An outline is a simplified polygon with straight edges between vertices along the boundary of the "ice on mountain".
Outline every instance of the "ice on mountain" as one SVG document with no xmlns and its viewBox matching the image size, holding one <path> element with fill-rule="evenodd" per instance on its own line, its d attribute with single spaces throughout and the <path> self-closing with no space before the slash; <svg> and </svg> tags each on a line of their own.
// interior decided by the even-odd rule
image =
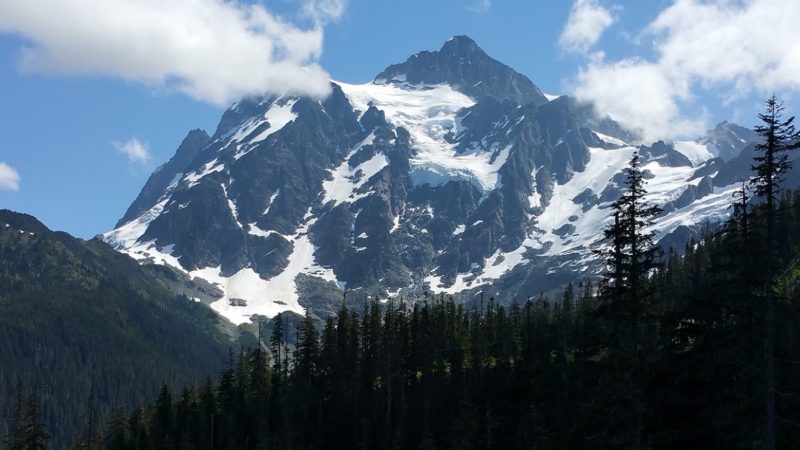
<svg viewBox="0 0 800 450">
<path fill-rule="evenodd" d="M 477 151 L 466 154 L 457 154 L 454 146 L 445 136 L 458 135 L 460 124 L 457 115 L 461 109 L 473 106 L 475 101 L 447 85 L 419 86 L 388 84 L 372 84 L 354 85 L 338 83 L 356 109 L 364 112 L 371 104 L 384 112 L 388 121 L 409 131 L 416 153 L 411 160 L 413 183 L 439 185 L 453 179 L 468 179 L 484 192 L 497 188 L 499 179 L 497 172 L 507 158 L 509 149 L 502 149 L 499 155 L 492 159 L 493 152 Z"/>
<path fill-rule="evenodd" d="M 243 269 L 229 277 L 222 276 L 219 268 L 207 268 L 191 272 L 192 277 L 204 279 L 216 285 L 224 292 L 224 296 L 210 305 L 215 311 L 237 325 L 249 322 L 251 317 L 256 314 L 271 317 L 288 310 L 302 315 L 304 311 L 297 301 L 296 296 L 288 295 L 280 291 L 275 291 L 268 281 L 262 278 L 250 267 Z M 230 299 L 241 299 L 245 301 L 244 306 L 238 306 L 240 302 L 231 302 Z"/>
<path fill-rule="evenodd" d="M 298 116 L 292 109 L 298 99 L 290 99 L 283 101 L 279 99 L 272 104 L 272 105 L 260 119 L 254 120 L 241 127 L 231 139 L 233 141 L 241 142 L 234 156 L 234 159 L 238 159 L 248 153 L 259 143 L 265 140 L 271 135 L 281 130 L 288 124 L 296 120 Z M 265 124 L 269 125 L 266 129 L 257 135 L 246 141 L 242 142 L 248 136 Z"/>
<path fill-rule="evenodd" d="M 738 182 L 724 187 L 715 187 L 712 194 L 706 196 L 698 200 L 659 219 L 656 229 L 656 241 L 662 238 L 676 229 L 679 225 L 693 226 L 701 223 L 718 222 L 725 220 L 730 215 L 730 205 L 732 201 L 732 197 L 736 190 L 742 188 Z"/>
<path fill-rule="evenodd" d="M 187 187 L 190 188 L 198 184 L 200 180 L 206 176 L 216 172 L 222 172 L 225 170 L 225 166 L 216 159 L 215 159 L 205 164 L 199 172 L 192 172 L 184 176 L 184 179 L 187 183 Z"/>
<path fill-rule="evenodd" d="M 673 141 L 674 149 L 681 153 L 689 159 L 694 167 L 696 167 L 702 163 L 714 157 L 712 152 L 707 145 L 694 141 Z"/>
<path fill-rule="evenodd" d="M 238 209 L 236 205 L 233 200 L 229 197 L 228 193 L 227 188 L 224 183 L 221 183 L 221 187 L 223 191 L 225 197 L 227 201 L 228 206 L 234 220 L 240 228 L 243 228 L 242 224 L 239 221 L 239 216 Z"/>
<path fill-rule="evenodd" d="M 273 235 L 277 235 L 282 237 L 288 240 L 285 236 L 278 232 L 274 230 L 264 230 L 258 227 L 255 222 L 248 224 L 248 234 L 255 236 L 262 237 L 269 237 Z"/>
<path fill-rule="evenodd" d="M 400 220 L 401 218 L 399 214 L 396 214 L 393 219 L 393 224 L 391 229 L 390 230 L 390 234 L 393 233 L 400 228 Z"/>
<path fill-rule="evenodd" d="M 601 231 L 608 217 L 608 211 L 595 207 L 586 212 L 582 211 L 582 206 L 571 201 L 580 193 L 588 189 L 598 194 L 603 191 L 615 175 L 625 168 L 633 153 L 636 149 L 632 147 L 624 147 L 619 149 L 590 148 L 591 157 L 585 169 L 581 172 L 575 173 L 571 179 L 563 185 L 555 184 L 553 188 L 553 194 L 549 204 L 542 214 L 536 218 L 538 228 L 545 230 L 545 234 L 539 237 L 540 242 L 551 241 L 553 244 L 546 254 L 556 254 L 585 245 L 601 236 Z M 559 236 L 551 232 L 564 224 L 569 222 L 570 216 L 577 216 L 578 220 L 573 222 L 580 237 L 568 244 Z"/>
<path fill-rule="evenodd" d="M 280 189 L 277 189 L 271 196 L 269 202 L 262 215 L 267 215 L 276 198 L 277 198 L 280 193 Z"/>
<path fill-rule="evenodd" d="M 323 189 L 324 193 L 322 203 L 334 202 L 334 206 L 344 202 L 353 202 L 369 194 L 356 192 L 371 178 L 389 164 L 384 154 L 380 153 L 374 155 L 368 160 L 351 169 L 349 164 L 350 158 L 366 145 L 371 145 L 374 139 L 374 135 L 370 134 L 348 154 L 344 161 L 335 168 L 330 171 L 331 179 L 323 180 Z"/>
<path fill-rule="evenodd" d="M 621 147 L 625 147 L 630 145 L 620 139 L 595 131 L 591 132 L 600 140 L 608 144 L 615 145 Z"/>
<path fill-rule="evenodd" d="M 645 199 L 649 202 L 659 205 L 663 205 L 678 198 L 688 186 L 688 181 L 692 176 L 694 172 L 693 168 L 682 166 L 676 167 L 662 166 L 656 162 L 652 162 L 642 166 L 642 170 L 648 171 L 654 175 L 653 179 L 648 181 L 646 188 L 648 193 Z M 699 183 L 700 179 L 695 182 Z"/>
<path fill-rule="evenodd" d="M 103 240 L 108 243 L 117 250 L 124 250 L 132 248 L 145 232 L 150 223 L 161 214 L 165 206 L 170 198 L 164 198 L 139 217 L 110 232 L 103 234 Z"/>
<path fill-rule="evenodd" d="M 543 94 L 548 101 L 552 101 L 562 96 L 561 94 L 553 94 L 543 93 Z"/>
<path fill-rule="evenodd" d="M 532 184 L 531 189 L 531 194 L 528 198 L 530 208 L 537 208 L 541 207 L 541 196 L 539 193 L 537 188 L 536 177 L 538 173 L 542 166 L 534 168 L 531 173 Z"/>
<path fill-rule="evenodd" d="M 245 268 L 230 277 L 223 277 L 219 268 L 207 268 L 190 272 L 193 278 L 198 277 L 218 285 L 224 291 L 224 297 L 211 304 L 212 308 L 233 323 L 238 324 L 249 322 L 252 315 L 256 314 L 272 317 L 278 313 L 287 310 L 302 314 L 305 312 L 300 304 L 296 281 L 297 275 L 306 274 L 335 283 L 339 286 L 343 285 L 336 277 L 332 269 L 319 266 L 314 257 L 315 248 L 308 235 L 308 228 L 318 220 L 311 216 L 310 210 L 306 215 L 306 223 L 299 227 L 295 234 L 287 238 L 293 243 L 293 251 L 287 258 L 289 262 L 281 273 L 269 279 L 263 279 L 252 268 Z M 248 303 L 244 306 L 234 306 L 229 303 L 232 298 L 244 299 Z"/>
</svg>

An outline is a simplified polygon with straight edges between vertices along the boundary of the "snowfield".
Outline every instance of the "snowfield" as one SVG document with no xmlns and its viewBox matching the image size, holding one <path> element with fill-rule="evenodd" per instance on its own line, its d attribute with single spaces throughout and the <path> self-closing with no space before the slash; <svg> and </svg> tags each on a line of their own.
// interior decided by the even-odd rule
<svg viewBox="0 0 800 450">
<path fill-rule="evenodd" d="M 497 188 L 499 181 L 497 171 L 505 162 L 509 149 L 477 148 L 467 153 L 457 154 L 454 145 L 447 140 L 446 136 L 457 136 L 461 130 L 457 115 L 461 109 L 473 106 L 475 101 L 447 85 L 421 86 L 390 84 L 369 84 L 354 85 L 337 82 L 356 109 L 363 113 L 372 105 L 384 112 L 388 121 L 409 131 L 416 154 L 412 160 L 412 181 L 417 184 L 441 185 L 452 179 L 465 179 L 471 181 L 484 193 Z"/>
</svg>

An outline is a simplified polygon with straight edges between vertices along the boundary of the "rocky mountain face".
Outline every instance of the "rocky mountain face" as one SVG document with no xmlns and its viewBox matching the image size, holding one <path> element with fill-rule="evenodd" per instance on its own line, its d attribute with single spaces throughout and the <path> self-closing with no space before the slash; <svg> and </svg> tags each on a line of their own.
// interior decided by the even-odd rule
<svg viewBox="0 0 800 450">
<path fill-rule="evenodd" d="M 345 291 L 382 296 L 399 294 L 422 297 L 428 292 L 446 292 L 470 298 L 479 290 L 504 292 L 504 298 L 524 298 L 594 273 L 596 266 L 592 253 L 608 220 L 608 205 L 619 196 L 626 165 L 635 151 L 643 156 L 651 200 L 665 207 L 657 227 L 657 238 L 677 245 L 706 223 L 719 221 L 727 215 L 732 191 L 750 170 L 737 158 L 755 137 L 748 130 L 725 122 L 697 141 L 631 145 L 636 140 L 618 124 L 565 95 L 550 101 L 530 80 L 487 55 L 471 39 L 462 36 L 449 39 L 439 51 L 418 53 L 403 63 L 390 66 L 371 83 L 360 85 L 331 82 L 332 92 L 325 100 L 279 96 L 244 99 L 225 112 L 213 136 L 191 131 L 173 158 L 153 174 L 116 229 L 104 235 L 105 240 L 136 259 L 167 265 L 217 286 L 223 295 L 210 306 L 236 324 L 287 310 L 301 312 L 306 307 L 321 315 L 335 309 Z"/>
</svg>

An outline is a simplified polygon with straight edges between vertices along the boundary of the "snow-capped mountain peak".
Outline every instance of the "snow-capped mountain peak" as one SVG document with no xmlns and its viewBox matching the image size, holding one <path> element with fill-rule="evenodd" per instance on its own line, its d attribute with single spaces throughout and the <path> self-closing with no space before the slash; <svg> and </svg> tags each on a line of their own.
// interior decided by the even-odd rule
<svg viewBox="0 0 800 450">
<path fill-rule="evenodd" d="M 530 80 L 487 55 L 468 37 L 453 37 L 439 51 L 419 53 L 379 74 L 374 82 L 360 85 L 332 82 L 332 94 L 322 101 L 290 97 L 244 99 L 225 111 L 213 136 L 193 131 L 173 158 L 154 173 L 115 230 L 103 235 L 110 244 L 137 259 L 167 265 L 217 286 L 224 296 L 208 299 L 213 309 L 237 324 L 286 310 L 300 312 L 308 307 L 323 315 L 336 309 L 345 289 L 376 295 L 401 292 L 415 297 L 428 290 L 456 293 L 469 289 L 503 290 L 507 297 L 533 295 L 594 271 L 592 252 L 608 219 L 608 205 L 619 196 L 624 168 L 635 150 L 643 156 L 651 200 L 665 207 L 657 233 L 667 243 L 674 231 L 725 217 L 732 176 L 741 172 L 740 166 L 718 157 L 728 134 L 720 133 L 692 142 L 661 142 L 639 147 L 629 146 L 630 134 L 608 118 L 597 118 L 590 108 L 564 95 L 549 101 Z"/>
</svg>

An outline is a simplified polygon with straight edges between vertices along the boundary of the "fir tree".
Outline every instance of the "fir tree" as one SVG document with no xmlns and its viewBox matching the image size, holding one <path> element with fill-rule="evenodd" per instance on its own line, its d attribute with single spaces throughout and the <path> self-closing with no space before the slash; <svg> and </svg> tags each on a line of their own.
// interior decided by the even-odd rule
<svg viewBox="0 0 800 450">
<path fill-rule="evenodd" d="M 105 446 L 106 450 L 128 450 L 131 437 L 128 420 L 119 409 L 112 414 L 108 424 L 108 432 L 105 437 Z"/>
<path fill-rule="evenodd" d="M 777 256 L 775 236 L 776 203 L 781 183 L 792 164 L 789 158 L 789 152 L 800 147 L 800 136 L 794 126 L 794 117 L 783 120 L 784 106 L 774 95 L 766 101 L 766 111 L 758 115 L 762 124 L 755 127 L 755 131 L 762 137 L 763 141 L 755 146 L 757 153 L 754 159 L 755 163 L 752 168 L 756 174 L 753 180 L 757 195 L 765 199 L 767 219 L 766 242 L 766 273 L 765 338 L 764 353 L 766 386 L 765 431 L 766 450 L 774 450 L 776 445 L 775 426 L 775 383 L 774 350 L 775 322 L 774 324 L 775 295 L 773 283 L 775 275 L 775 260 Z"/>
<path fill-rule="evenodd" d="M 635 450 L 642 448 L 645 407 L 643 375 L 645 370 L 643 358 L 649 350 L 645 328 L 649 313 L 650 286 L 647 279 L 656 266 L 657 249 L 653 243 L 654 233 L 651 229 L 654 217 L 662 210 L 657 206 L 649 205 L 645 199 L 646 191 L 638 153 L 634 153 L 626 171 L 627 175 L 622 196 L 611 205 L 613 222 L 604 232 L 604 239 L 611 244 L 609 249 L 597 251 L 605 258 L 607 269 L 603 275 L 603 293 L 599 313 L 613 329 L 610 342 L 612 359 L 620 358 L 617 363 L 622 365 L 613 369 L 624 376 L 622 382 L 626 387 L 630 410 L 630 446 Z"/>
<path fill-rule="evenodd" d="M 11 416 L 7 434 L 3 440 L 7 450 L 24 450 L 25 416 L 25 389 L 21 379 L 17 378 L 14 407 Z"/>
<path fill-rule="evenodd" d="M 72 448 L 83 450 L 99 450 L 102 446 L 102 442 L 99 427 L 99 414 L 97 410 L 96 401 L 95 387 L 92 386 L 87 404 L 87 409 L 84 429 L 77 444 Z"/>
<path fill-rule="evenodd" d="M 43 422 L 41 415 L 38 396 L 35 393 L 30 395 L 28 401 L 24 418 L 24 424 L 22 440 L 23 444 L 22 449 L 27 450 L 45 450 L 49 441 L 50 436 Z"/>
</svg>

